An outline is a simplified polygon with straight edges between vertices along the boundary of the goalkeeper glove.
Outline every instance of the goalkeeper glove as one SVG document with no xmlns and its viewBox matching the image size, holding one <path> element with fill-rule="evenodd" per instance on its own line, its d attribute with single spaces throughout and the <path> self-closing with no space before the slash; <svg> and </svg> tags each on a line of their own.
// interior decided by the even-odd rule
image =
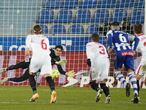
<svg viewBox="0 0 146 110">
<path fill-rule="evenodd" d="M 69 77 L 74 77 L 75 73 L 72 69 L 71 71 L 69 71 L 65 74 Z"/>
<path fill-rule="evenodd" d="M 91 66 L 91 60 L 89 59 L 87 59 L 87 64 L 90 68 Z"/>
<path fill-rule="evenodd" d="M 55 63 L 60 65 L 64 65 L 68 62 L 65 60 L 60 60 L 62 61 L 56 61 Z"/>
</svg>

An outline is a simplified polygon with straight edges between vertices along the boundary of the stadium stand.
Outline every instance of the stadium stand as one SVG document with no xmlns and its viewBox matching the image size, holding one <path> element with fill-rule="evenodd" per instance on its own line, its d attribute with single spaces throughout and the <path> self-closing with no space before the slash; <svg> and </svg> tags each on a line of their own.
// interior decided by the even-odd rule
<svg viewBox="0 0 146 110">
<path fill-rule="evenodd" d="M 130 21 L 132 24 L 139 23 L 144 23 L 144 10 L 138 9 L 134 9 L 132 13 L 130 19 L 131 17 Z M 137 16 L 138 15 L 140 16 Z M 139 19 L 140 19 L 140 20 L 139 21 Z"/>
<path fill-rule="evenodd" d="M 112 20 L 113 21 L 121 22 L 123 19 L 124 18 L 127 16 L 126 10 L 122 9 L 115 9 L 113 13 Z"/>
<path fill-rule="evenodd" d="M 87 32 L 87 34 L 93 33 L 97 33 L 97 25 L 91 24 L 93 25 L 89 25 L 86 32 Z"/>
<path fill-rule="evenodd" d="M 78 24 L 74 24 L 70 26 L 68 32 L 70 34 L 79 34 L 84 33 L 84 29 L 82 25 Z"/>
<path fill-rule="evenodd" d="M 83 0 L 79 2 L 79 8 L 96 8 L 97 6 L 97 0 Z"/>
<path fill-rule="evenodd" d="M 54 18 L 54 22 L 57 23 L 68 23 L 72 22 L 72 11 L 70 10 L 63 9 L 61 10 L 60 10 L 56 18 L 55 20 Z"/>
<path fill-rule="evenodd" d="M 116 0 L 98 0 L 97 4 L 97 8 L 112 8 L 116 6 Z"/>
<path fill-rule="evenodd" d="M 97 22 L 95 23 L 99 24 L 102 23 L 109 22 L 110 19 L 109 12 L 107 9 L 97 9 L 93 16 L 93 17 L 91 21 L 93 23 Z"/>
<path fill-rule="evenodd" d="M 118 0 L 116 4 L 116 8 L 123 8 L 134 7 L 134 0 Z"/>
<path fill-rule="evenodd" d="M 124 18 L 128 18 L 130 19 L 130 23 L 134 24 L 138 19 L 137 15 L 140 15 L 141 20 L 140 23 L 143 23 L 144 21 L 144 13 L 142 8 L 144 7 L 144 0 L 141 0 L 137 3 L 135 3 L 135 0 L 90 0 L 74 0 L 70 1 L 66 0 L 62 1 L 54 0 L 45 0 L 44 6 L 45 8 L 44 10 L 43 8 L 38 18 L 37 23 L 51 23 L 54 25 L 53 23 L 59 23 L 65 27 L 65 25 L 69 23 L 73 23 L 71 27 L 67 28 L 69 30 L 63 31 L 56 31 L 52 32 L 51 30 L 51 33 L 55 33 L 57 32 L 61 33 L 63 32 L 67 33 L 89 34 L 91 33 L 89 32 L 95 32 L 96 30 L 94 25 L 99 25 L 110 22 L 115 21 L 121 22 Z M 88 24 L 89 27 L 88 28 L 84 30 L 82 23 L 84 23 Z M 81 29 L 82 30 L 78 30 L 74 28 L 74 26 Z M 58 13 L 56 15 L 54 14 L 57 9 L 58 11 Z M 133 8 L 139 8 L 138 10 Z M 130 10 L 129 8 L 130 6 Z"/>
<path fill-rule="evenodd" d="M 51 34 L 65 34 L 66 32 L 65 26 L 60 24 L 54 24 L 51 28 Z"/>
<path fill-rule="evenodd" d="M 35 22 L 40 23 L 44 24 L 42 23 L 48 23 L 53 21 L 54 14 L 52 10 L 48 9 L 42 9 L 42 11 L 41 11 L 37 21 Z"/>
<path fill-rule="evenodd" d="M 90 11 L 88 10 L 83 9 L 79 9 L 77 12 L 77 13 L 74 19 L 73 20 L 74 23 L 86 23 L 90 22 L 91 16 Z"/>
</svg>

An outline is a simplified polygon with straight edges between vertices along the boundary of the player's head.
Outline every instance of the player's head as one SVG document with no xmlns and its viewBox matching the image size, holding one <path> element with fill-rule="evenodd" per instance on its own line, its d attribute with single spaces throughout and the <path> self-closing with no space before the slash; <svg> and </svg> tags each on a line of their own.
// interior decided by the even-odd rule
<svg viewBox="0 0 146 110">
<path fill-rule="evenodd" d="M 91 37 L 91 41 L 96 42 L 100 41 L 99 40 L 99 35 L 97 34 L 92 34 Z"/>
<path fill-rule="evenodd" d="M 135 24 L 134 27 L 134 32 L 135 34 L 139 34 L 143 33 L 143 28 L 142 24 Z"/>
<path fill-rule="evenodd" d="M 34 32 L 32 33 L 38 34 L 42 34 L 42 30 L 40 25 L 36 25 L 34 26 L 32 31 Z"/>
<path fill-rule="evenodd" d="M 110 29 L 111 27 L 111 30 L 120 30 L 120 26 L 119 22 L 113 22 L 109 25 L 111 25 Z"/>
<path fill-rule="evenodd" d="M 62 54 L 63 48 L 61 45 L 57 45 L 56 47 L 55 45 L 55 54 L 56 56 L 60 56 Z"/>
</svg>

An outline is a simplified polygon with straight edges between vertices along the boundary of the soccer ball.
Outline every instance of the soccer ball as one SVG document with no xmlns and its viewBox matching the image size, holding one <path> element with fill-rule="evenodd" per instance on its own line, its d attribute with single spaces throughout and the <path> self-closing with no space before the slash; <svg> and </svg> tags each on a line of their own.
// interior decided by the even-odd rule
<svg viewBox="0 0 146 110">
<path fill-rule="evenodd" d="M 55 69 L 53 70 L 52 71 L 51 77 L 54 79 L 59 77 L 60 75 L 59 71 Z"/>
</svg>

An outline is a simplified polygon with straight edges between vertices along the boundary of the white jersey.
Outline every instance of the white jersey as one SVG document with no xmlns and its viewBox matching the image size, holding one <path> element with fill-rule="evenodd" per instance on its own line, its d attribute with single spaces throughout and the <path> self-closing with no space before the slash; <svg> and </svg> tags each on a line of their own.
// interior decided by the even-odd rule
<svg viewBox="0 0 146 110">
<path fill-rule="evenodd" d="M 88 44 L 87 42 L 86 49 L 87 59 L 90 59 L 91 61 L 91 72 L 92 70 L 90 77 L 91 75 L 91 80 L 102 81 L 103 81 L 103 80 L 108 78 L 109 67 L 110 65 L 107 52 L 105 46 L 99 43 L 93 42 L 89 42 Z"/>
<path fill-rule="evenodd" d="M 86 49 L 87 59 L 93 60 L 92 59 L 94 60 L 95 59 L 101 59 L 108 58 L 108 56 L 105 46 L 102 44 L 94 42 L 89 42 L 88 44 L 87 42 Z"/>
<path fill-rule="evenodd" d="M 44 35 L 40 34 L 41 35 L 28 35 L 26 41 L 26 45 L 27 49 L 31 50 L 32 52 L 32 57 L 30 62 L 30 66 L 29 68 L 31 73 L 34 73 L 38 71 L 39 70 L 41 70 L 40 75 L 45 75 L 47 76 L 52 74 L 52 68 L 51 64 L 50 49 L 48 37 L 47 39 Z"/>
<path fill-rule="evenodd" d="M 136 51 L 141 52 L 142 53 L 142 57 L 145 57 L 146 59 L 146 35 L 142 35 L 137 37 L 138 41 L 139 42 L 135 42 L 135 46 L 136 44 L 137 43 Z"/>
<path fill-rule="evenodd" d="M 142 70 L 145 68 L 141 68 L 145 65 L 146 67 L 146 35 L 142 35 L 144 34 L 141 35 L 136 37 L 135 40 L 133 47 L 134 50 L 140 52 L 141 52 L 142 55 L 140 63 L 136 70 L 136 74 L 140 74 L 139 75 L 143 74 L 142 71 L 146 71 L 146 70 Z"/>
<path fill-rule="evenodd" d="M 50 47 L 49 43 L 48 38 L 47 39 L 44 35 L 40 34 L 38 35 L 28 35 L 26 41 L 26 47 L 30 50 L 32 51 L 32 57 L 41 58 L 47 57 L 50 56 Z"/>
</svg>

